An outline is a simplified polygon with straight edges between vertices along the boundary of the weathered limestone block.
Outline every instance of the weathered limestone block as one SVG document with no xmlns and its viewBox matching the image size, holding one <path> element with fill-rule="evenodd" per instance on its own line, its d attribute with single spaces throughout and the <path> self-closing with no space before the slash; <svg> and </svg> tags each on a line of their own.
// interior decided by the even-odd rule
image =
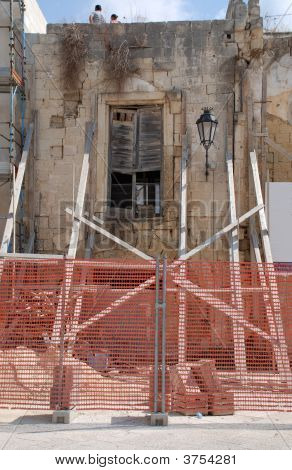
<svg viewBox="0 0 292 470">
<path fill-rule="evenodd" d="M 46 216 L 40 217 L 37 216 L 36 219 L 36 226 L 40 229 L 47 229 L 49 225 L 49 217 Z"/>
<path fill-rule="evenodd" d="M 63 146 L 51 146 L 50 149 L 50 154 L 52 158 L 57 159 L 62 159 L 63 157 Z"/>
<path fill-rule="evenodd" d="M 52 115 L 51 114 L 50 123 L 50 127 L 53 128 L 64 128 L 64 116 Z"/>
<path fill-rule="evenodd" d="M 213 226 L 221 228 L 228 213 L 228 200 L 225 163 L 225 147 L 224 122 L 228 123 L 228 148 L 233 146 L 233 106 L 225 106 L 227 96 L 234 88 L 234 60 L 240 55 L 249 58 L 250 48 L 260 48 L 261 37 L 256 17 L 256 2 L 249 2 L 249 16 L 253 18 L 252 31 L 246 29 L 247 8 L 243 1 L 230 1 L 228 20 L 191 22 L 151 23 L 95 26 L 83 24 L 80 28 L 89 46 L 89 51 L 77 90 L 64 90 L 60 72 L 62 67 L 60 53 L 60 42 L 64 25 L 48 25 L 48 35 L 42 36 L 34 47 L 48 74 L 36 63 L 37 98 L 33 107 L 39 111 L 39 124 L 36 180 L 39 208 L 38 215 L 44 216 L 35 223 L 42 229 L 46 228 L 50 238 L 39 238 L 37 246 L 40 250 L 60 252 L 66 250 L 70 237 L 71 218 L 65 215 L 64 208 L 72 204 L 73 178 L 73 165 L 75 169 L 75 191 L 77 190 L 84 149 L 84 134 L 85 122 L 96 115 L 98 119 L 97 150 L 93 163 L 96 173 L 94 204 L 101 205 L 98 209 L 101 213 L 105 212 L 104 203 L 107 194 L 108 168 L 109 115 L 111 106 L 162 105 L 164 118 L 162 189 L 163 216 L 156 219 L 122 224 L 119 228 L 109 227 L 124 239 L 137 244 L 153 255 L 166 252 L 170 256 L 175 256 L 178 244 L 179 188 L 180 183 L 181 139 L 185 124 L 190 138 L 191 152 L 188 173 L 188 211 L 192 246 L 208 237 Z M 108 54 L 106 39 L 107 34 L 112 45 L 119 44 L 126 39 L 131 46 L 130 53 L 138 70 L 137 76 L 131 77 L 120 88 L 115 84 L 108 82 L 103 60 Z M 205 181 L 205 153 L 200 143 L 195 123 L 201 112 L 201 107 L 213 104 L 215 114 L 220 113 L 219 125 L 216 137 L 216 146 L 210 152 L 210 159 L 218 165 Z M 246 169 L 246 131 L 245 108 L 235 124 L 236 146 L 236 162 L 242 164 L 236 170 L 239 198 L 246 189 L 248 177 Z M 100 256 L 125 256 L 125 251 L 97 236 L 94 254 Z M 210 259 L 229 259 L 225 243 L 219 242 L 214 256 L 213 248 L 202 255 Z M 278 137 L 288 145 L 288 133 L 284 132 Z M 84 241 L 79 244 L 78 254 L 83 255 Z M 260 105 L 257 111 L 256 130 L 259 127 Z M 56 80 L 58 91 L 51 82 L 52 76 Z M 260 101 L 261 95 L 258 90 L 254 99 Z M 239 204 L 244 206 L 246 198 Z M 241 241 L 246 239 L 241 233 Z M 284 177 L 281 170 L 279 177 Z"/>
<path fill-rule="evenodd" d="M 65 144 L 63 148 L 63 153 L 64 157 L 71 157 L 76 155 L 77 151 L 77 150 L 76 146 L 72 145 L 67 145 Z"/>
</svg>

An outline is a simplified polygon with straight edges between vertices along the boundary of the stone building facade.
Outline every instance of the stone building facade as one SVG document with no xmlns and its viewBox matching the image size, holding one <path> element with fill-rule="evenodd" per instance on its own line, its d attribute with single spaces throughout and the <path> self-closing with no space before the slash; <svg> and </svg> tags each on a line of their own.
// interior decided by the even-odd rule
<svg viewBox="0 0 292 470">
<path fill-rule="evenodd" d="M 227 153 L 233 154 L 238 216 L 255 206 L 252 182 L 249 169 L 249 150 L 257 149 L 263 189 L 266 181 L 292 181 L 291 161 L 266 143 L 266 134 L 288 152 L 292 150 L 291 59 L 292 33 L 264 33 L 258 0 L 234 0 L 229 2 L 226 20 L 134 24 L 76 25 L 85 51 L 69 85 L 64 57 L 71 53 L 65 46 L 66 25 L 52 24 L 47 26 L 47 34 L 32 34 L 27 38 L 32 47 L 28 62 L 28 72 L 30 79 L 28 122 L 35 112 L 37 125 L 34 152 L 34 193 L 28 204 L 36 231 L 35 253 L 67 253 L 73 218 L 65 212 L 66 207 L 74 207 L 83 158 L 86 122 L 96 121 L 96 131 L 90 157 L 90 180 L 87 188 L 86 208 L 89 218 L 96 216 L 103 219 L 107 230 L 152 256 L 165 254 L 170 258 L 177 258 L 179 239 L 180 182 L 183 136 L 187 135 L 188 148 L 187 205 L 187 248 L 194 247 L 229 223 L 229 201 L 225 158 Z M 130 257 L 130 253 L 97 234 L 92 238 L 89 230 L 83 225 L 77 255 L 84 258 L 86 252 L 94 257 Z M 210 152 L 210 165 L 208 180 L 205 174 L 205 153 L 199 141 L 196 122 L 205 106 L 211 107 L 219 123 L 214 145 Z M 200 253 L 197 259 L 228 260 L 228 239 L 222 239 L 209 249 Z M 248 227 L 247 223 L 240 228 L 240 255 L 242 260 L 251 260 Z M 112 58 L 123 60 L 127 71 L 122 73 Z"/>
</svg>

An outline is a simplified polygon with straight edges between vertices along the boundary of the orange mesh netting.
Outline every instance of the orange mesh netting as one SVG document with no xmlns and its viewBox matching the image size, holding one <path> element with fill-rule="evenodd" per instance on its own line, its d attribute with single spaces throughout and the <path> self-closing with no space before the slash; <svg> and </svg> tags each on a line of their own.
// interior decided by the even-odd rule
<svg viewBox="0 0 292 470">
<path fill-rule="evenodd" d="M 155 261 L 111 260 L 74 261 L 66 260 L 0 260 L 0 407 L 43 409 L 112 409 L 153 410 L 155 399 L 154 390 L 156 294 Z M 165 372 L 165 410 L 192 414 L 199 411 L 203 413 L 226 414 L 239 410 L 275 410 L 292 411 L 292 268 L 288 265 L 233 264 L 222 262 L 184 262 L 176 261 L 167 265 Z M 162 315 L 164 310 L 159 307 L 158 361 L 158 392 L 156 399 L 159 409 L 163 398 L 161 373 L 163 369 Z M 162 299 L 163 271 L 160 265 L 159 299 Z"/>
<path fill-rule="evenodd" d="M 249 263 L 234 264 L 221 262 L 195 262 L 177 263 L 168 266 L 167 323 L 167 361 L 169 365 L 172 410 L 190 414 L 199 410 L 204 413 L 219 414 L 229 414 L 237 410 L 292 410 L 292 377 L 291 373 L 292 351 L 292 269 L 287 266 L 260 265 Z"/>
<path fill-rule="evenodd" d="M 154 339 L 155 283 L 146 281 L 155 275 L 155 263 L 120 260 L 86 262 L 56 261 L 9 261 L 2 261 L 2 275 L 0 289 L 0 405 L 21 408 L 33 408 L 122 409 L 149 410 L 149 377 L 154 359 Z"/>
</svg>

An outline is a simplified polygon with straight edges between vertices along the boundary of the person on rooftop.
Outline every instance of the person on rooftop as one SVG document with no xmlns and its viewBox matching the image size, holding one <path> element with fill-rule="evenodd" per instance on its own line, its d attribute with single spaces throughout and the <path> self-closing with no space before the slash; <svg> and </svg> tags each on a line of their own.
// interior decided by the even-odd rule
<svg viewBox="0 0 292 470">
<path fill-rule="evenodd" d="M 120 23 L 119 19 L 118 21 L 118 16 L 116 14 L 112 14 L 111 17 L 111 21 L 109 21 L 113 24 Z"/>
<path fill-rule="evenodd" d="M 89 19 L 89 23 L 92 24 L 101 24 L 106 23 L 105 19 L 102 13 L 102 9 L 101 5 L 96 5 L 95 7 L 95 11 L 90 15 Z"/>
</svg>

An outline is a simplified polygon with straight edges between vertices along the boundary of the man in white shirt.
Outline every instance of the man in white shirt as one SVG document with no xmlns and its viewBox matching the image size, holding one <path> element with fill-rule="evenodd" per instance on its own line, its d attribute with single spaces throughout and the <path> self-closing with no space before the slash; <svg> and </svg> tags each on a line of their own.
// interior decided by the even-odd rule
<svg viewBox="0 0 292 470">
<path fill-rule="evenodd" d="M 101 5 L 96 5 L 95 7 L 95 11 L 90 15 L 89 19 L 89 23 L 92 24 L 102 24 L 106 22 L 104 17 L 102 14 L 102 9 Z"/>
</svg>

